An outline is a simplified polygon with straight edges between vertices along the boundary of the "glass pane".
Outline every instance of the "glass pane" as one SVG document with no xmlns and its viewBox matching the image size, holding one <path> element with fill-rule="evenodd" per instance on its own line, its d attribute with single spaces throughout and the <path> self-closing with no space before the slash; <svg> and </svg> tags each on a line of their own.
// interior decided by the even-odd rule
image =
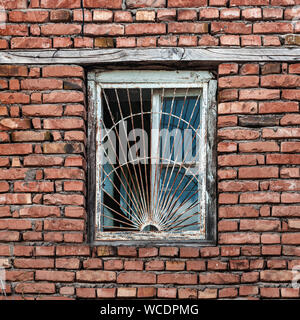
<svg viewBox="0 0 300 320">
<path fill-rule="evenodd" d="M 160 146 L 160 157 L 167 162 L 168 159 L 178 162 L 184 162 L 197 161 L 197 149 L 199 142 L 199 137 L 197 134 L 200 128 L 200 100 L 198 96 L 189 96 L 187 97 L 168 97 L 164 99 L 162 110 L 161 131 L 160 137 L 161 141 Z"/>
<path fill-rule="evenodd" d="M 175 232 L 190 231 L 195 231 L 199 230 L 200 216 L 199 214 L 200 210 L 199 196 L 200 185 L 199 176 L 195 168 L 174 167 L 170 168 L 163 167 L 160 179 L 160 190 L 157 203 L 158 212 L 161 222 L 166 230 L 167 231 Z"/>
<path fill-rule="evenodd" d="M 137 231 L 142 223 L 142 216 L 145 215 L 149 204 L 150 173 L 148 161 L 150 144 L 148 142 L 150 135 L 151 101 L 151 89 L 104 89 L 102 98 L 103 118 L 102 126 L 103 132 L 101 136 L 106 138 L 102 140 L 103 155 L 105 156 L 102 165 L 102 181 L 101 188 L 103 192 L 102 201 L 102 219 L 101 223 L 103 231 Z"/>
</svg>

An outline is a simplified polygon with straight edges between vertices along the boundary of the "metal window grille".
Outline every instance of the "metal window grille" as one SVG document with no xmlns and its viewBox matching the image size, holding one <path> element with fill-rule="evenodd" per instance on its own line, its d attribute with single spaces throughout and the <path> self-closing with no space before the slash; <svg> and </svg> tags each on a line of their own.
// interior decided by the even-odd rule
<svg viewBox="0 0 300 320">
<path fill-rule="evenodd" d="M 209 121 L 209 109 L 212 105 L 209 95 L 214 94 L 215 84 L 210 73 L 206 72 L 140 71 L 115 71 L 101 72 L 91 74 L 89 84 L 94 103 L 96 131 L 95 210 L 95 224 L 96 238 L 102 240 L 163 240 L 194 239 L 203 240 L 207 239 L 208 211 L 207 204 L 209 200 L 207 192 L 208 158 L 207 136 Z"/>
</svg>

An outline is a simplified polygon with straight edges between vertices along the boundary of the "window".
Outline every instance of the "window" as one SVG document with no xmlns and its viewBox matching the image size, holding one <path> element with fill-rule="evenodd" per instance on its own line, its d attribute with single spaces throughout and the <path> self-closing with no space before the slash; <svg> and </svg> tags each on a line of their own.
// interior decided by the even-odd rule
<svg viewBox="0 0 300 320">
<path fill-rule="evenodd" d="M 135 240 L 167 243 L 177 241 L 188 243 L 197 241 L 210 242 L 215 239 L 215 153 L 215 104 L 216 82 L 210 72 L 129 70 L 109 71 L 97 70 L 89 74 L 89 95 L 90 99 L 89 122 L 89 181 L 89 207 L 94 216 L 92 226 L 96 241 L 128 241 Z"/>
</svg>

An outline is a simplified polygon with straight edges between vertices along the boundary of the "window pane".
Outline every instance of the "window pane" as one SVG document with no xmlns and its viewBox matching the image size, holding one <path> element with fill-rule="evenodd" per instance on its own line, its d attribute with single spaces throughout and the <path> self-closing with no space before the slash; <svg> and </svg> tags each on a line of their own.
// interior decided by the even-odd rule
<svg viewBox="0 0 300 320">
<path fill-rule="evenodd" d="M 105 151 L 104 154 L 108 163 L 102 164 L 102 182 L 101 187 L 103 192 L 102 201 L 102 216 L 101 225 L 103 231 L 124 231 L 128 230 L 133 231 L 138 230 L 142 220 L 142 216 L 146 214 L 149 203 L 150 173 L 148 161 L 150 147 L 148 141 L 150 134 L 151 102 L 151 90 L 147 89 L 105 89 L 103 92 L 102 102 L 103 110 L 103 121 L 102 125 L 105 138 L 102 140 Z M 110 152 L 111 156 L 106 156 Z M 115 161 L 110 161 L 113 157 Z"/>
<path fill-rule="evenodd" d="M 199 137 L 197 134 L 200 128 L 200 96 L 183 96 L 181 97 L 168 97 L 164 99 L 162 110 L 161 133 L 160 156 L 167 161 L 168 159 L 178 162 L 186 162 L 190 161 L 197 156 L 197 143 L 199 143 Z"/>
<path fill-rule="evenodd" d="M 199 197 L 198 196 L 200 187 L 199 176 L 194 168 L 179 168 L 174 167 L 170 168 L 163 168 L 160 180 L 160 189 L 156 206 L 157 206 L 157 211 L 161 221 L 167 231 L 177 232 L 188 231 L 195 231 L 199 230 L 200 217 L 199 213 L 200 209 Z"/>
</svg>

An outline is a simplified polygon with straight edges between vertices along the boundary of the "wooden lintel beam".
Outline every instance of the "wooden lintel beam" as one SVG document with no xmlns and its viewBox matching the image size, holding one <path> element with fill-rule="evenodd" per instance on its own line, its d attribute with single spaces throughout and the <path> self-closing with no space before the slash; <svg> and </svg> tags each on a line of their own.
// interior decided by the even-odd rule
<svg viewBox="0 0 300 320">
<path fill-rule="evenodd" d="M 222 62 L 267 62 L 276 61 L 295 62 L 300 61 L 300 48 L 222 48 L 218 47 L 196 48 L 146 48 L 122 49 L 86 49 L 32 50 L 6 50 L 0 52 L 0 64 L 77 64 L 84 65 L 105 64 L 133 62 L 145 63 L 166 62 L 194 62 L 205 63 L 207 62 L 216 64 Z"/>
</svg>

